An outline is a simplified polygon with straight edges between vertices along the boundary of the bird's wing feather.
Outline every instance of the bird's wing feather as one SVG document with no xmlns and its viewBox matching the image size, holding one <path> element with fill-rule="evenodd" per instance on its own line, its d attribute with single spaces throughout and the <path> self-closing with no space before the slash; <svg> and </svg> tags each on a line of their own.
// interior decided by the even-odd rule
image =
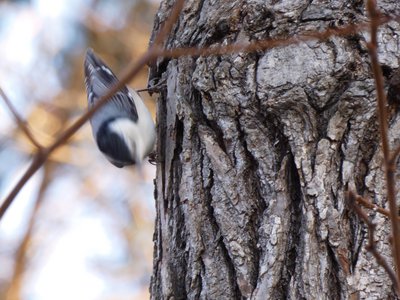
<svg viewBox="0 0 400 300">
<path fill-rule="evenodd" d="M 91 106 L 113 86 L 118 82 L 118 79 L 108 66 L 98 57 L 94 53 L 91 49 L 88 49 L 84 65 L 85 78 L 85 82 L 88 98 L 89 106 Z M 125 85 L 123 88 L 111 97 L 106 105 L 110 107 L 115 106 L 116 110 L 121 113 L 122 112 L 126 114 L 126 116 L 136 122 L 138 118 L 137 110 L 132 95 Z"/>
</svg>

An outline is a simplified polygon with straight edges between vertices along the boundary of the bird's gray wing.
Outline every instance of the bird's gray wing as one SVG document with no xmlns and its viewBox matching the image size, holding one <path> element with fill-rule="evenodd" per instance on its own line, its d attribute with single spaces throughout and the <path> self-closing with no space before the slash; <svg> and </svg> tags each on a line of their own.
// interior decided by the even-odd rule
<svg viewBox="0 0 400 300">
<path fill-rule="evenodd" d="M 99 57 L 95 55 L 92 49 L 88 49 L 86 55 L 84 64 L 85 82 L 89 106 L 94 105 L 98 99 L 102 96 L 114 85 L 119 81 L 111 70 Z M 106 105 L 111 115 L 118 114 L 122 117 L 126 117 L 131 119 L 136 122 L 138 118 L 137 110 L 132 96 L 127 87 L 125 86 L 109 99 Z"/>
</svg>

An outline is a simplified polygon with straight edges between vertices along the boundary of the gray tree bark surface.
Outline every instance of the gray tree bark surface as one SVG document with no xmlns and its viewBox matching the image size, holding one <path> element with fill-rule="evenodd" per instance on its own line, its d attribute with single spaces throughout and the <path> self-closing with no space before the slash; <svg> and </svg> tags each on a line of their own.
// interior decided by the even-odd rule
<svg viewBox="0 0 400 300">
<path fill-rule="evenodd" d="M 360 32 L 350 37 L 334 37 L 325 42 L 315 41 L 274 48 L 263 52 L 204 57 L 181 57 L 177 59 L 160 59 L 151 68 L 150 81 L 155 83 L 166 79 L 166 87 L 161 91 L 157 106 L 158 136 L 157 154 L 158 158 L 155 198 L 157 214 L 154 238 L 154 269 L 150 289 L 152 299 L 382 299 L 394 297 L 392 286 L 385 272 L 365 249 L 366 228 L 345 204 L 344 192 L 348 187 L 383 207 L 387 207 L 382 159 L 376 113 L 376 96 L 367 48 L 368 32 Z M 166 48 L 223 45 L 238 42 L 249 42 L 261 39 L 290 37 L 309 31 L 318 31 L 368 20 L 363 1 L 246 0 L 188 0 L 166 43 Z M 399 23 L 391 22 L 379 30 L 379 54 L 384 73 L 388 78 L 399 66 Z M 391 263 L 390 242 L 390 222 L 381 215 L 370 212 L 377 229 L 375 237 L 380 251 Z M 390 130 L 390 145 L 399 145 L 400 118 L 395 109 L 391 109 Z M 153 37 L 167 17 L 174 1 L 166 0 L 161 3 L 156 19 Z M 399 1 L 378 1 L 383 13 L 400 14 Z"/>
</svg>

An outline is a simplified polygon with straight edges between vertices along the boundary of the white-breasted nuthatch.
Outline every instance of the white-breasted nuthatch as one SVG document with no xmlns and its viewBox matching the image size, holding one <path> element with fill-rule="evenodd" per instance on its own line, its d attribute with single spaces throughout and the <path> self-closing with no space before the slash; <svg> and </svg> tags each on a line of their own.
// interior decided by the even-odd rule
<svg viewBox="0 0 400 300">
<path fill-rule="evenodd" d="M 155 126 L 150 113 L 147 109 L 139 95 L 133 90 L 126 86 L 115 94 L 91 117 L 90 121 L 93 135 L 100 150 L 112 164 L 120 168 L 127 165 L 140 164 L 142 161 L 153 149 L 155 141 Z M 85 82 L 89 108 L 95 104 L 110 88 L 118 82 L 117 78 L 107 65 L 98 57 L 94 53 L 92 49 L 88 49 L 86 55 L 84 64 Z"/>
</svg>

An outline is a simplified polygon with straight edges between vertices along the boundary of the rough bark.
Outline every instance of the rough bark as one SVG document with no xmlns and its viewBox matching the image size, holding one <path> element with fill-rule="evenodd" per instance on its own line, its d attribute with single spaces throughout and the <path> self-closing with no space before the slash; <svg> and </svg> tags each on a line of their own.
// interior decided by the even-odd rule
<svg viewBox="0 0 400 300">
<path fill-rule="evenodd" d="M 348 187 L 386 208 L 384 177 L 376 116 L 375 90 L 366 45 L 368 33 L 361 33 L 346 38 L 334 37 L 325 42 L 316 41 L 276 48 L 263 52 L 204 57 L 182 57 L 178 59 L 160 60 L 151 68 L 150 81 L 155 82 L 166 79 L 166 87 L 161 92 L 157 105 L 158 137 L 158 160 L 155 197 L 157 213 L 155 233 L 154 270 L 150 290 L 153 299 L 354 299 L 381 299 L 394 296 L 389 278 L 365 249 L 365 228 L 345 204 L 344 191 Z M 290 37 L 306 31 L 315 31 L 367 20 L 363 1 L 342 1 L 188 0 L 180 18 L 166 44 L 167 48 L 189 46 L 208 46 L 270 38 Z M 382 27 L 379 34 L 381 62 L 387 77 L 398 67 L 400 25 L 394 22 Z M 379 249 L 390 260 L 390 222 L 380 215 L 371 214 L 377 226 L 376 237 Z M 390 145 L 399 145 L 400 117 L 393 108 L 390 123 Z M 174 1 L 166 0 L 161 3 L 156 19 L 154 34 L 166 18 Z M 380 7 L 385 13 L 400 14 L 400 4 L 396 1 L 382 1 Z"/>
</svg>

